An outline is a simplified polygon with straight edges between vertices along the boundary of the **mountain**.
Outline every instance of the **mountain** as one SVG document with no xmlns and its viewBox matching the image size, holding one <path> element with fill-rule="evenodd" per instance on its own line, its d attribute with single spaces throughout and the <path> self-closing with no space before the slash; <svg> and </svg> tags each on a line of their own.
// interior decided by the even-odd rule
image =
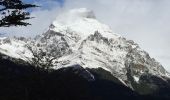
<svg viewBox="0 0 170 100">
<path fill-rule="evenodd" d="M 18 63 L 23 62 L 27 65 L 31 64 L 33 66 L 41 66 L 48 70 L 52 68 L 58 71 L 64 70 L 72 71 L 82 78 L 82 77 L 91 82 L 95 82 L 99 80 L 106 80 L 113 84 L 121 85 L 119 86 L 126 90 L 126 88 L 136 92 L 137 94 L 144 95 L 164 96 L 166 98 L 170 98 L 170 97 L 167 91 L 170 91 L 170 74 L 164 69 L 162 65 L 153 58 L 150 57 L 148 53 L 140 48 L 138 44 L 131 40 L 128 40 L 120 35 L 113 32 L 107 25 L 103 24 L 97 20 L 93 12 L 84 8 L 79 9 L 74 9 L 60 15 L 56 19 L 43 34 L 38 35 L 33 39 L 20 37 L 10 38 L 0 38 L 0 52 L 3 56 L 2 58 L 6 60 L 11 59 L 9 60 Z M 105 83 L 101 81 L 99 83 L 105 86 L 109 85 Z M 96 86 L 94 89 L 97 94 Z M 98 83 L 95 85 L 98 86 Z"/>
</svg>

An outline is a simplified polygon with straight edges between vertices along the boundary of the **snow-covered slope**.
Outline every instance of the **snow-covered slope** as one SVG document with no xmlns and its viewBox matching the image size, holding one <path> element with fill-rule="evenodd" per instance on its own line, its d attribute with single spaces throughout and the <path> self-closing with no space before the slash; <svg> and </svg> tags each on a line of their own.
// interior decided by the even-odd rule
<svg viewBox="0 0 170 100">
<path fill-rule="evenodd" d="M 8 43 L 0 43 L 0 52 L 8 55 L 14 57 L 23 59 L 27 58 L 31 59 L 33 54 L 24 46 L 26 44 L 30 46 L 35 54 L 41 55 L 40 58 L 42 59 L 39 63 L 48 63 L 50 62 L 52 66 L 56 69 L 75 65 L 79 65 L 85 68 L 102 68 L 108 71 L 116 77 L 126 85 L 132 88 L 132 85 L 129 79 L 129 75 L 132 76 L 133 80 L 137 82 L 139 81 L 141 76 L 147 74 L 153 75 L 164 79 L 164 77 L 170 78 L 169 73 L 164 69 L 162 65 L 149 56 L 149 54 L 143 50 L 135 43 L 131 40 L 127 40 L 123 37 L 118 34 L 112 32 L 112 30 L 106 25 L 99 22 L 96 18 L 93 12 L 84 8 L 79 9 L 74 9 L 60 15 L 56 19 L 51 25 L 48 30 L 48 31 L 36 37 L 34 40 L 25 42 L 21 41 L 17 41 L 12 40 L 12 44 Z"/>
<path fill-rule="evenodd" d="M 26 41 L 25 42 L 22 38 L 21 40 L 18 38 L 19 39 L 15 38 L 1 37 L 0 40 L 0 53 L 4 54 L 11 57 L 24 60 L 28 61 L 29 60 L 32 58 L 32 53 L 27 49 L 26 44 L 27 44 Z"/>
</svg>

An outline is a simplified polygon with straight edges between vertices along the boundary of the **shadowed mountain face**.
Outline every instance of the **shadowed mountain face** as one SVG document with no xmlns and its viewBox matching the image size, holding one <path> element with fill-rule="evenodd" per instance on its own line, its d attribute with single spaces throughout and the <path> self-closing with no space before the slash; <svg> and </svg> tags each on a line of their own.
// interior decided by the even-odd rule
<svg viewBox="0 0 170 100">
<path fill-rule="evenodd" d="M 101 68 L 97 69 L 85 69 L 82 67 L 77 65 L 59 69 L 60 70 L 52 70 L 49 72 L 39 68 L 35 68 L 34 66 L 29 66 L 31 65 L 21 63 L 21 60 L 18 60 L 18 63 L 14 63 L 14 62 L 8 59 L 4 59 L 1 55 L 0 62 L 0 100 L 124 100 L 128 98 L 128 99 L 133 100 L 168 100 L 169 98 L 170 89 L 168 89 L 167 84 L 162 84 L 159 78 L 154 77 L 150 78 L 152 77 L 143 76 L 141 80 L 149 81 L 150 82 L 154 81 L 158 82 L 158 85 L 162 85 L 162 88 L 157 93 L 150 95 L 140 95 L 136 92 L 133 91 L 129 88 L 125 86 L 115 77 L 109 72 Z"/>
</svg>

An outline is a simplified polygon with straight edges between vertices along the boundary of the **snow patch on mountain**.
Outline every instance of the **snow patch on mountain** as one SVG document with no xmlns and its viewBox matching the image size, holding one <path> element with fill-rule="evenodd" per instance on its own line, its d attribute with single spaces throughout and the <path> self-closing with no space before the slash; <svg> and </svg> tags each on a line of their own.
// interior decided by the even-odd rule
<svg viewBox="0 0 170 100">
<path fill-rule="evenodd" d="M 29 59 L 33 57 L 32 53 L 26 48 L 26 44 L 25 41 L 22 41 L 17 39 L 5 37 L 1 37 L 0 40 L 0 52 L 4 54 L 14 58 L 21 59 L 28 61 Z"/>
<path fill-rule="evenodd" d="M 137 83 L 139 81 L 139 77 L 135 76 L 133 76 L 134 79 Z"/>
</svg>

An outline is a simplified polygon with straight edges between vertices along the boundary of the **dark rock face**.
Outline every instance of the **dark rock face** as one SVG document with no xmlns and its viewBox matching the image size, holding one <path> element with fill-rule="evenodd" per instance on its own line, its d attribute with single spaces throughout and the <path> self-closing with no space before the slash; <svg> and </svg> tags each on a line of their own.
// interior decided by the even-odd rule
<svg viewBox="0 0 170 100">
<path fill-rule="evenodd" d="M 146 93 L 149 92 L 148 94 L 151 94 L 155 96 L 156 97 L 162 96 L 168 98 L 170 98 L 170 82 L 169 84 L 168 80 L 164 80 L 158 77 L 151 75 L 147 74 L 149 75 L 145 74 L 147 75 L 142 75 L 140 78 L 137 90 L 138 91 L 143 94 L 147 94 Z"/>
<path fill-rule="evenodd" d="M 17 62 L 18 63 L 15 63 L 11 60 L 0 57 L 0 100 L 123 100 L 127 99 L 134 100 L 169 100 L 170 97 L 169 97 L 168 93 L 170 93 L 170 89 L 165 88 L 167 85 L 159 91 L 156 93 L 160 95 L 148 95 L 149 96 L 140 95 L 136 92 L 133 91 L 129 88 L 123 85 L 116 77 L 112 76 L 110 72 L 108 72 L 101 68 L 99 69 L 85 69 L 80 66 L 77 65 L 64 68 L 57 70 L 53 70 L 49 72 L 46 71 L 32 66 Z M 152 79 L 154 81 L 159 81 L 160 80 L 154 77 L 150 78 L 144 76 L 140 79 L 146 81 L 153 82 L 149 79 Z M 160 85 L 159 82 L 158 85 Z"/>
</svg>

